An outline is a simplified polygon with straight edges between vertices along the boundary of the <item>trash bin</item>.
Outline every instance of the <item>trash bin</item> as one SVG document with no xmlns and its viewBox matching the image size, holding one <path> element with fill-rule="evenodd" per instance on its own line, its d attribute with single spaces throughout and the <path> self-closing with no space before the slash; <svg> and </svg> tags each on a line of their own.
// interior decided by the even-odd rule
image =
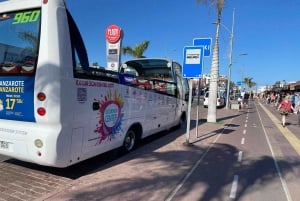
<svg viewBox="0 0 300 201">
<path fill-rule="evenodd" d="M 231 109 L 235 109 L 239 110 L 240 108 L 240 103 L 239 105 L 238 101 L 231 101 L 230 107 Z"/>
</svg>

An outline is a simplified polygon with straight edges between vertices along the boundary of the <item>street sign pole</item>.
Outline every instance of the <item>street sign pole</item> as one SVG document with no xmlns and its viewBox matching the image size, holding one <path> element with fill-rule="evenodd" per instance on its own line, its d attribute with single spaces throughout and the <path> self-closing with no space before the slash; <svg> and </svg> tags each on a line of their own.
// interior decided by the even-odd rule
<svg viewBox="0 0 300 201">
<path fill-rule="evenodd" d="M 192 90 L 193 80 L 191 79 L 189 79 L 189 92 L 188 107 L 188 115 L 187 122 L 186 137 L 185 145 L 190 145 L 189 138 L 190 140 L 190 122 L 191 106 L 192 94 Z"/>
<path fill-rule="evenodd" d="M 186 145 L 190 145 L 189 138 L 190 140 L 190 123 L 192 95 L 193 79 L 191 78 L 200 78 L 201 74 L 202 74 L 203 56 L 203 47 L 201 46 L 188 46 L 184 47 L 184 59 L 182 71 L 182 74 L 184 78 L 190 78 L 189 81 L 189 90 L 188 111 L 187 125 L 186 136 L 186 140 L 184 144 Z"/>
<path fill-rule="evenodd" d="M 200 85 L 201 78 L 199 78 L 198 81 L 198 93 L 197 108 L 197 113 L 196 120 L 197 118 L 196 125 L 196 138 L 198 138 L 198 132 L 199 118 L 199 114 L 200 102 L 201 90 L 202 92 L 201 83 Z M 204 64 L 202 67 L 202 71 L 203 73 Z M 203 79 L 203 76 L 202 77 Z"/>
<path fill-rule="evenodd" d="M 204 50 L 203 56 L 205 57 L 209 57 L 211 53 L 211 46 L 212 38 L 195 38 L 193 41 L 193 45 L 196 46 L 203 46 Z M 197 118 L 196 125 L 196 138 L 198 138 L 198 134 L 199 116 L 200 99 L 201 91 L 202 91 L 200 83 L 201 78 L 199 78 L 198 81 L 198 96 L 197 109 L 197 113 L 196 120 Z M 202 69 L 201 72 L 203 72 L 204 65 L 202 65 Z M 203 75 L 202 78 L 203 80 Z"/>
</svg>

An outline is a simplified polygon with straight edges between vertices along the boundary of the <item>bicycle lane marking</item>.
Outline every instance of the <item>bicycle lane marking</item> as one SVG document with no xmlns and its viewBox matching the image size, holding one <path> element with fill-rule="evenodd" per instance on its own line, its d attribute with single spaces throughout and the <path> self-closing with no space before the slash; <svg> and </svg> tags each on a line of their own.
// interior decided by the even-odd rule
<svg viewBox="0 0 300 201">
<path fill-rule="evenodd" d="M 280 131 L 282 134 L 293 148 L 297 153 L 299 156 L 300 154 L 300 141 L 297 136 L 290 131 L 287 127 L 282 127 L 281 125 L 281 121 L 268 110 L 263 104 L 259 103 L 259 104 L 261 107 L 266 113 L 269 116 L 272 121 Z"/>
<path fill-rule="evenodd" d="M 215 144 L 219 139 L 222 135 L 227 126 L 223 125 L 225 126 L 222 126 L 222 130 L 207 148 L 203 154 L 201 156 L 195 163 L 192 167 L 187 173 L 177 186 L 172 190 L 171 191 L 171 192 L 167 197 L 165 200 L 166 201 L 172 201 L 173 199 L 181 188 L 184 186 L 187 181 L 192 175 L 194 172 L 205 158 L 209 152 L 214 146 Z M 227 124 L 230 124 L 234 119 L 233 117 Z"/>
<path fill-rule="evenodd" d="M 262 119 L 260 113 L 257 108 L 257 106 L 255 106 L 258 113 L 258 116 L 260 120 L 262 128 L 266 138 L 269 148 L 271 152 L 276 170 L 280 179 L 281 184 L 284 191 L 285 195 L 287 199 L 287 201 L 292 201 L 292 198 L 288 187 L 286 181 L 283 176 L 281 171 L 277 160 L 272 146 L 269 138 L 264 126 L 263 127 Z M 279 121 L 276 117 L 272 114 L 260 103 L 259 104 L 270 118 L 276 126 L 280 129 L 281 128 L 277 125 Z M 277 123 L 276 121 L 277 119 Z"/>
</svg>

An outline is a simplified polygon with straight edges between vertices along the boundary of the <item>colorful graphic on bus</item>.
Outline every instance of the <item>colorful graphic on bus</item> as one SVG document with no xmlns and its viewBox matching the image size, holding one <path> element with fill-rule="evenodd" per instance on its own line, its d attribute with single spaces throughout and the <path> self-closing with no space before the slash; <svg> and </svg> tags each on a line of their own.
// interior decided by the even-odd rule
<svg viewBox="0 0 300 201">
<path fill-rule="evenodd" d="M 109 90 L 108 94 L 103 97 L 102 100 L 94 100 L 98 102 L 99 102 L 100 106 L 99 111 L 99 124 L 96 125 L 95 133 L 99 135 L 100 136 L 99 141 L 96 143 L 100 145 L 103 141 L 107 140 L 111 140 L 116 137 L 116 135 L 120 132 L 123 118 L 124 114 L 122 110 L 124 103 L 122 99 L 120 94 L 116 91 L 113 93 Z"/>
</svg>

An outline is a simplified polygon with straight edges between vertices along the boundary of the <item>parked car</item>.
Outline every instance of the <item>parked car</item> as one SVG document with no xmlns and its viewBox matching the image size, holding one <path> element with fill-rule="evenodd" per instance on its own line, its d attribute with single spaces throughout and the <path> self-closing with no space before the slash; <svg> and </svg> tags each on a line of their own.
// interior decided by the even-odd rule
<svg viewBox="0 0 300 201">
<path fill-rule="evenodd" d="M 240 93 L 236 93 L 231 95 L 230 96 L 230 100 L 235 101 L 237 101 L 239 97 L 240 99 L 241 95 Z"/>
<path fill-rule="evenodd" d="M 226 98 L 223 93 L 219 92 L 217 92 L 217 101 L 216 106 L 219 108 L 224 107 L 226 104 Z M 209 92 L 207 92 L 209 91 L 205 92 L 204 97 L 204 104 L 203 102 L 204 107 L 206 107 L 207 109 L 208 105 Z"/>
</svg>

